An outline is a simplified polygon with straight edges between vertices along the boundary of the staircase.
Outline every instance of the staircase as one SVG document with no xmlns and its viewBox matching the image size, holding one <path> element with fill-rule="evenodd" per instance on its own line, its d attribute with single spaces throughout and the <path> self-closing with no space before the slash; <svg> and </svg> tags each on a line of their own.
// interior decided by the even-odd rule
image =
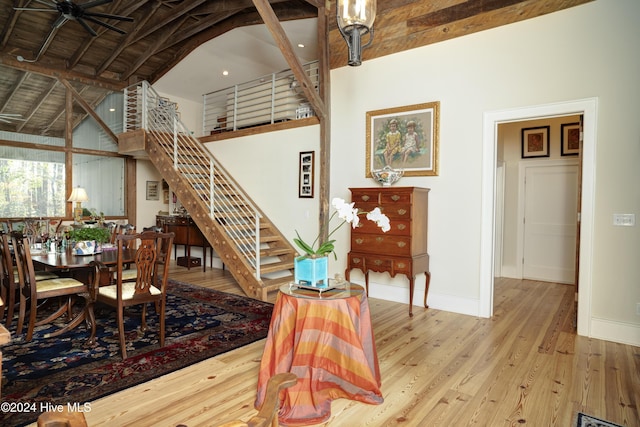
<svg viewBox="0 0 640 427">
<path fill-rule="evenodd" d="M 124 134 L 118 136 L 121 153 L 131 153 L 137 150 L 144 150 L 227 268 L 247 295 L 256 299 L 267 300 L 268 292 L 277 290 L 281 285 L 293 281 L 294 257 L 298 255 L 288 240 L 262 212 L 212 155 L 191 133 L 177 117 L 175 105 L 165 98 L 160 97 L 147 82 L 142 82 L 125 89 L 125 115 Z"/>
</svg>

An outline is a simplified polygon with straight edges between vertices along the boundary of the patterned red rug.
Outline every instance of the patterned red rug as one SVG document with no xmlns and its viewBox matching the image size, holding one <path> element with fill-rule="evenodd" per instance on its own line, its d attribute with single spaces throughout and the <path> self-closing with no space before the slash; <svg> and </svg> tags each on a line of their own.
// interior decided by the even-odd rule
<svg viewBox="0 0 640 427">
<path fill-rule="evenodd" d="M 147 310 L 148 328 L 146 335 L 138 331 L 140 308 L 132 308 L 126 320 L 127 346 L 128 359 L 121 360 L 115 314 L 111 308 L 97 308 L 97 345 L 87 349 L 84 344 L 89 334 L 84 325 L 65 335 L 54 338 L 45 338 L 45 334 L 56 329 L 52 326 L 37 327 L 32 342 L 24 343 L 25 333 L 16 337 L 14 320 L 11 342 L 2 348 L 3 362 L 2 403 L 0 407 L 0 426 L 17 426 L 34 422 L 47 404 L 83 404 L 174 371 L 266 337 L 269 326 L 273 305 L 246 297 L 232 295 L 176 281 L 169 280 L 167 303 L 165 347 L 159 348 L 157 332 L 157 316 L 152 308 Z"/>
</svg>

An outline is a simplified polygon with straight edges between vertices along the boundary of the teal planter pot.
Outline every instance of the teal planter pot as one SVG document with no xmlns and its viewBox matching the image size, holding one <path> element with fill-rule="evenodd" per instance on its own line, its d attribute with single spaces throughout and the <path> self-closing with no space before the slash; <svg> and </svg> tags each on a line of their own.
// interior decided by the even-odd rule
<svg viewBox="0 0 640 427">
<path fill-rule="evenodd" d="M 301 257 L 294 260 L 294 279 L 296 284 L 320 288 L 324 288 L 328 287 L 328 257 L 326 256 L 316 258 L 303 258 Z"/>
</svg>

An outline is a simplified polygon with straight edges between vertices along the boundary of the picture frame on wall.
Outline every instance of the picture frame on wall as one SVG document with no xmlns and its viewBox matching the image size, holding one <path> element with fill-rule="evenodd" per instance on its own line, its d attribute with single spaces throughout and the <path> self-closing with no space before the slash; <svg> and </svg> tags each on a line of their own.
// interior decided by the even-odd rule
<svg viewBox="0 0 640 427">
<path fill-rule="evenodd" d="M 366 160 L 365 177 L 372 178 L 371 171 L 381 169 L 387 166 L 404 171 L 404 176 L 438 176 L 439 140 L 439 117 L 440 101 L 425 103 L 366 112 Z"/>
<path fill-rule="evenodd" d="M 159 182 L 157 181 L 146 181 L 146 200 L 148 200 L 152 201 L 159 200 Z"/>
<path fill-rule="evenodd" d="M 561 124 L 561 156 L 572 156 L 579 155 L 580 151 L 580 124 L 577 122 L 573 123 Z"/>
<path fill-rule="evenodd" d="M 549 147 L 549 140 L 550 126 L 541 126 L 539 127 L 523 128 L 521 132 L 522 134 L 522 158 L 529 158 L 548 157 L 550 156 Z"/>
<path fill-rule="evenodd" d="M 299 157 L 299 198 L 314 198 L 314 161 L 315 151 L 307 151 L 305 152 L 300 152 Z"/>
</svg>

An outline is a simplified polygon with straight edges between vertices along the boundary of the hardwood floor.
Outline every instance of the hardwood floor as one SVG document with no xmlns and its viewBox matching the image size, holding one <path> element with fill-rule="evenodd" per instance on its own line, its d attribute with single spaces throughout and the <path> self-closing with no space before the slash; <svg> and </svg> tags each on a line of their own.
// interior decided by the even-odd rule
<svg viewBox="0 0 640 427">
<path fill-rule="evenodd" d="M 494 318 L 487 319 L 416 307 L 413 318 L 408 318 L 406 305 L 374 299 L 369 299 L 382 377 L 383 404 L 376 406 L 341 399 L 332 402 L 332 418 L 322 425 L 354 427 L 365 426 L 517 426 L 571 426 L 577 410 L 629 427 L 640 426 L 640 348 L 576 336 L 574 332 L 574 294 L 572 286 L 510 279 L 496 280 Z M 258 367 L 264 344 L 262 340 L 252 344 L 91 403 L 91 411 L 85 415 L 90 426 L 212 426 L 234 419 L 246 420 L 257 412 L 253 407 L 256 391 Z M 242 295 L 230 274 L 219 270 L 186 269 L 172 265 L 171 278 Z"/>
</svg>

